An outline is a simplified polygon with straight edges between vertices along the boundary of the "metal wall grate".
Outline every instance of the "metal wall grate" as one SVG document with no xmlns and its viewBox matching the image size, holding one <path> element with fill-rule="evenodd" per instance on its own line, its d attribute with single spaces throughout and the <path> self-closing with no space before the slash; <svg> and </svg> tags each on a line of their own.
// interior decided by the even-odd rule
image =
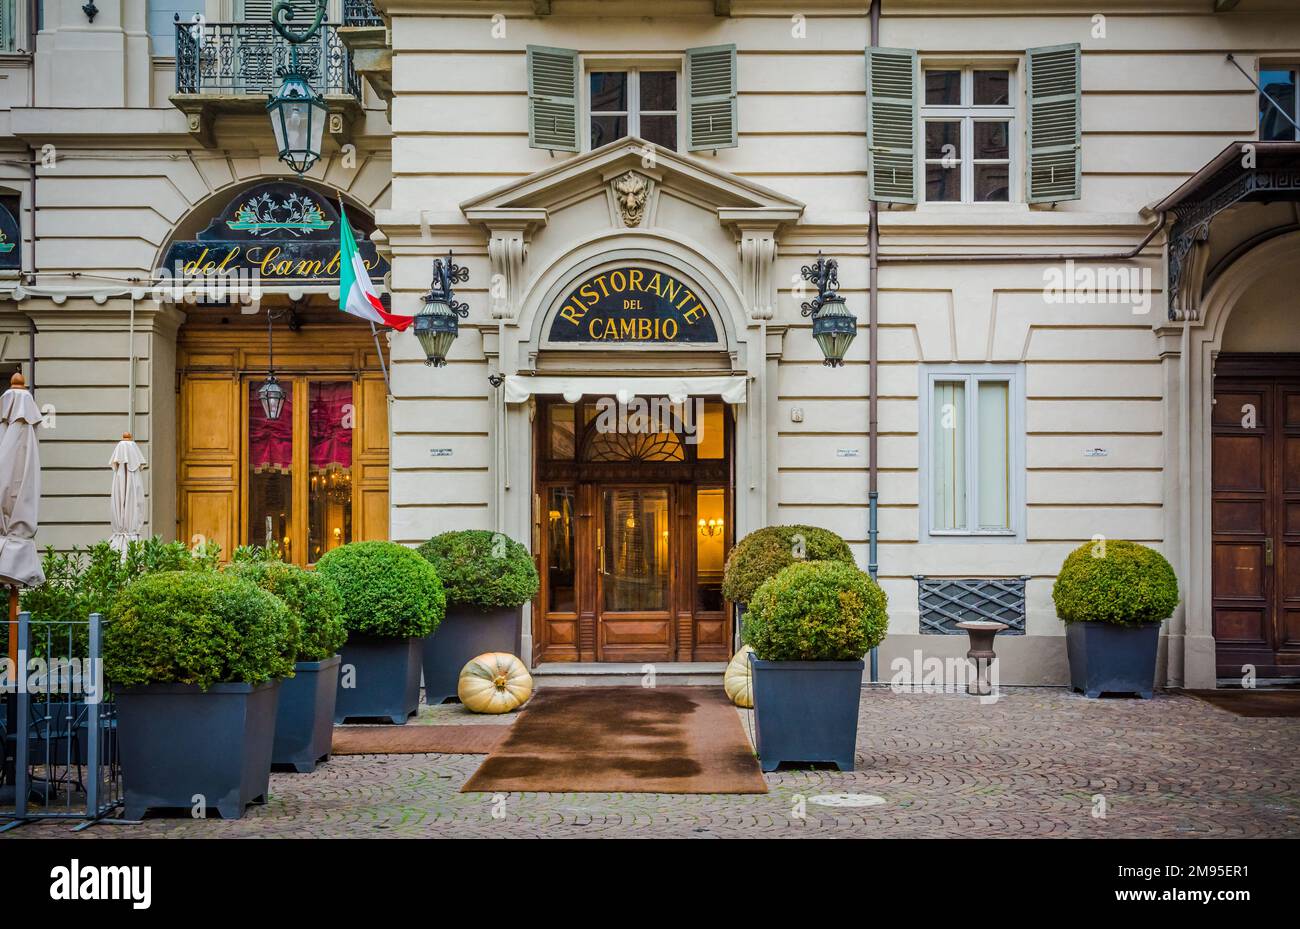
<svg viewBox="0 0 1300 929">
<path fill-rule="evenodd" d="M 1016 578 L 937 578 L 918 575 L 920 632 L 924 634 L 965 634 L 955 626 L 959 622 L 977 620 L 991 620 L 1003 623 L 1009 627 L 1002 635 L 1025 635 L 1025 586 L 1028 576 Z"/>
</svg>

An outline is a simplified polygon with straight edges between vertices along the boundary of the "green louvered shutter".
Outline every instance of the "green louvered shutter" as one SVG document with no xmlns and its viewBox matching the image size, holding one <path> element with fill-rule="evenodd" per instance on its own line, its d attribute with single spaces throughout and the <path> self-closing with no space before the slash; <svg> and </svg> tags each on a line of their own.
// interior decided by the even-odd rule
<svg viewBox="0 0 1300 929">
<path fill-rule="evenodd" d="M 917 95 L 920 85 L 917 51 L 906 49 L 873 48 L 867 50 L 867 141 L 869 156 L 869 198 L 876 201 L 906 203 L 916 203 L 918 198 L 916 178 L 917 120 Z"/>
<path fill-rule="evenodd" d="M 574 152 L 579 151 L 578 112 L 578 53 L 574 50 L 528 45 L 527 51 L 528 90 L 529 94 L 529 147 Z"/>
<path fill-rule="evenodd" d="M 1027 49 L 1028 118 L 1027 123 L 1027 198 L 1030 203 L 1075 200 L 1081 198 L 1081 108 L 1080 45 L 1074 44 Z"/>
<path fill-rule="evenodd" d="M 690 49 L 686 51 L 687 147 L 691 151 L 736 147 L 738 143 L 737 130 L 736 45 L 726 45 Z"/>
</svg>

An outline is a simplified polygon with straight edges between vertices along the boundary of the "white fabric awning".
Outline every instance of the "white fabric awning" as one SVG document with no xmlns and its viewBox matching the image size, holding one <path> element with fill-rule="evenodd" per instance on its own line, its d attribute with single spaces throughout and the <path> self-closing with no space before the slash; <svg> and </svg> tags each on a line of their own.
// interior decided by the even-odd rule
<svg viewBox="0 0 1300 929">
<path fill-rule="evenodd" d="M 719 396 L 728 404 L 742 404 L 746 402 L 747 375 L 686 377 L 658 376 L 627 377 L 614 375 L 585 377 L 535 376 L 506 376 L 504 386 L 506 403 L 524 403 L 534 395 L 562 395 L 567 402 L 575 403 L 584 396 L 614 396 L 624 402 L 634 396 L 650 397 L 665 396 L 674 402 L 680 402 L 692 396 Z"/>
</svg>

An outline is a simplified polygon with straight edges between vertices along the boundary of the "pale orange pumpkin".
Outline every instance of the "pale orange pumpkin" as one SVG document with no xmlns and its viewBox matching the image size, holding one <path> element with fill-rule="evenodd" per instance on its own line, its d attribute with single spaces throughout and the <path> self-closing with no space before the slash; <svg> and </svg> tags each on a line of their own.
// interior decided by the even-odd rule
<svg viewBox="0 0 1300 929">
<path fill-rule="evenodd" d="M 753 708 L 752 679 L 747 656 L 754 650 L 746 644 L 736 654 L 729 663 L 724 673 L 724 689 L 728 697 L 736 706 L 744 708 Z"/>
<path fill-rule="evenodd" d="M 508 653 L 494 652 L 480 655 L 466 664 L 459 676 L 457 693 L 461 703 L 474 713 L 497 714 L 510 712 L 524 705 L 532 695 L 533 679 L 520 659 Z"/>
</svg>

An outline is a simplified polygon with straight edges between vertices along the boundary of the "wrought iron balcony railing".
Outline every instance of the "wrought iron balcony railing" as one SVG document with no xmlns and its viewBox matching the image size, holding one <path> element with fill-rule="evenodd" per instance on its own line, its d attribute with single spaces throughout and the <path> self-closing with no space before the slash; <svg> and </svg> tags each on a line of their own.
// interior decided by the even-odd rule
<svg viewBox="0 0 1300 929">
<path fill-rule="evenodd" d="M 176 22 L 176 89 L 179 94 L 261 95 L 271 93 L 279 85 L 281 72 L 289 63 L 290 43 L 277 34 L 270 22 L 212 23 L 190 23 Z M 361 99 L 360 81 L 353 67 L 351 54 L 339 37 L 337 24 L 324 24 L 318 36 L 298 47 L 298 68 L 318 93 L 351 95 Z"/>
<path fill-rule="evenodd" d="M 375 9 L 372 0 L 344 0 L 344 26 L 383 26 L 384 22 Z"/>
</svg>

